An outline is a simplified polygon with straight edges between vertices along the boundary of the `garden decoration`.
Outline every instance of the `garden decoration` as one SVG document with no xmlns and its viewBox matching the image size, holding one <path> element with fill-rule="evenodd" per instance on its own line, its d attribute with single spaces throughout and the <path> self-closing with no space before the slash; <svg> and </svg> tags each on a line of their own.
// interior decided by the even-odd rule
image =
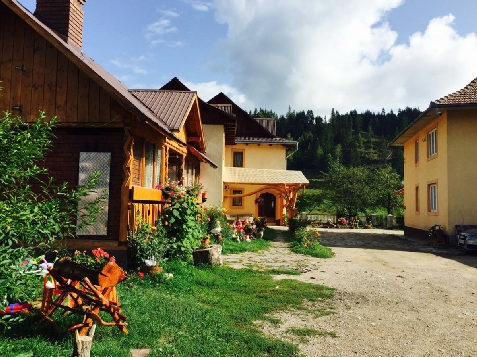
<svg viewBox="0 0 477 357">
<path fill-rule="evenodd" d="M 254 202 L 256 205 L 263 206 L 264 202 L 264 201 L 263 197 L 259 196 L 260 197 L 256 198 Z"/>
<path fill-rule="evenodd" d="M 41 312 L 44 316 L 41 322 L 49 320 L 58 332 L 59 330 L 52 316 L 58 308 L 83 316 L 82 322 L 69 327 L 67 331 L 78 330 L 80 336 L 85 336 L 94 323 L 106 326 L 116 326 L 123 332 L 127 334 L 126 324 L 126 317 L 122 314 L 115 287 L 118 283 L 126 279 L 124 271 L 117 265 L 113 259 L 105 264 L 99 269 L 93 266 L 89 266 L 86 260 L 83 266 L 70 257 L 65 257 L 58 260 L 49 270 L 49 274 L 54 280 L 54 288 L 52 289 L 45 285 Z M 96 256 L 97 264 L 105 260 L 107 252 L 95 250 L 101 256 Z M 105 321 L 100 315 L 101 310 L 111 316 L 112 321 Z M 81 255 L 80 252 L 74 255 Z M 68 298 L 69 303 L 65 304 Z"/>
<path fill-rule="evenodd" d="M 433 244 L 444 244 L 445 242 L 445 234 L 443 230 L 441 225 L 435 224 L 428 230 L 428 236 L 430 237 L 432 245 Z"/>
</svg>

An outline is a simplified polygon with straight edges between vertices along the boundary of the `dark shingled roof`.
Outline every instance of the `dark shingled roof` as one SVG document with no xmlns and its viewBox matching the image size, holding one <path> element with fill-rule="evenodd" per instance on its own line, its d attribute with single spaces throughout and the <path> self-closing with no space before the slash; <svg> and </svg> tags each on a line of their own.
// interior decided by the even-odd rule
<svg viewBox="0 0 477 357">
<path fill-rule="evenodd" d="M 454 105 L 473 104 L 477 104 L 477 78 L 472 81 L 466 86 L 462 89 L 450 94 L 435 101 L 435 105 Z"/>
<path fill-rule="evenodd" d="M 186 91 L 151 90 L 135 90 L 128 90 L 131 93 L 145 105 L 152 113 L 163 121 L 173 131 L 178 131 L 182 127 L 189 112 L 196 99 L 196 92 Z"/>
<path fill-rule="evenodd" d="M 232 114 L 229 114 L 209 104 L 204 101 L 199 97 L 199 106 L 201 114 L 202 124 L 223 125 L 225 133 L 225 145 L 235 145 L 235 135 L 237 124 L 235 119 Z M 160 88 L 160 90 L 168 90 L 189 91 L 189 88 L 182 83 L 177 77 L 173 77 L 170 81 Z"/>
</svg>

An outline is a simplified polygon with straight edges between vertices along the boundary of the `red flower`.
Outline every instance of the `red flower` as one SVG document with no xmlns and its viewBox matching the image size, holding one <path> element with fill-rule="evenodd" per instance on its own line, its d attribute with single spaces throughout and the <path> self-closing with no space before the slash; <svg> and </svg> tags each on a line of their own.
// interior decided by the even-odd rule
<svg viewBox="0 0 477 357">
<path fill-rule="evenodd" d="M 109 258 L 109 261 L 112 262 L 116 262 L 115 259 L 115 257 L 113 256 Z"/>
<path fill-rule="evenodd" d="M 143 279 L 145 275 L 143 274 L 145 273 L 139 272 L 138 273 L 139 278 Z"/>
</svg>

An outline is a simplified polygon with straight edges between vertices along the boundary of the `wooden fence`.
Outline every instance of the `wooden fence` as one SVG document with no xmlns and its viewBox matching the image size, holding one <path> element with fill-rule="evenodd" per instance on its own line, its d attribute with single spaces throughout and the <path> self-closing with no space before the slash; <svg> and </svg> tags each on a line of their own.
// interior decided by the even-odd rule
<svg viewBox="0 0 477 357">
<path fill-rule="evenodd" d="M 372 215 L 368 217 L 364 215 L 358 215 L 360 225 L 364 225 L 369 219 L 373 226 L 377 228 L 387 228 L 387 215 Z M 338 218 L 340 218 L 335 215 L 331 214 L 311 214 L 301 213 L 299 216 L 300 219 L 306 219 L 309 221 L 326 222 L 329 220 L 334 223 L 336 223 Z M 393 217 L 393 227 L 403 228 L 404 224 L 403 217 Z M 345 217 L 348 221 L 349 221 L 349 217 Z"/>
</svg>

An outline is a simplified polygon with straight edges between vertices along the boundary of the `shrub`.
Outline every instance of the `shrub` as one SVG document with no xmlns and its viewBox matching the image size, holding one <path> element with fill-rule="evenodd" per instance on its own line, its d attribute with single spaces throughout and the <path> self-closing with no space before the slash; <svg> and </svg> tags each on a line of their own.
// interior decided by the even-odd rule
<svg viewBox="0 0 477 357">
<path fill-rule="evenodd" d="M 160 218 L 160 222 L 164 227 L 166 246 L 165 256 L 169 258 L 183 260 L 189 260 L 193 251 L 200 243 L 200 237 L 205 236 L 205 228 L 202 219 L 203 211 L 197 199 L 201 187 L 198 183 L 186 188 L 181 186 L 175 181 L 171 181 L 166 184 L 156 186 L 157 189 L 161 190 L 165 203 L 163 214 Z"/>
<path fill-rule="evenodd" d="M 56 184 L 45 168 L 40 167 L 37 163 L 44 160 L 46 151 L 51 148 L 55 118 L 48 120 L 43 112 L 34 123 L 26 123 L 19 117 L 15 117 L 6 111 L 0 119 L 0 310 L 10 303 L 22 301 L 31 301 L 35 293 L 41 292 L 41 279 L 25 270 L 24 261 L 33 255 L 33 248 L 46 244 L 52 244 L 55 240 L 76 236 L 76 217 L 85 225 L 94 221 L 105 198 L 104 193 L 99 195 L 97 199 L 83 206 L 82 211 L 78 213 L 78 205 L 82 199 L 95 191 L 98 175 L 93 176 L 84 186 L 69 190 L 67 183 Z M 19 316 L 2 318 L 0 324 L 5 325 L 12 321 L 21 320 Z M 36 185 L 34 190 L 32 184 Z"/>
<path fill-rule="evenodd" d="M 164 228 L 160 223 L 155 227 L 153 227 L 144 221 L 142 217 L 138 216 L 139 223 L 134 233 L 129 234 L 128 239 L 128 267 L 132 269 L 140 268 L 145 262 L 145 260 L 154 260 L 159 266 L 167 249 L 166 241 L 165 237 L 166 233 Z"/>
<path fill-rule="evenodd" d="M 321 235 L 318 231 L 314 230 L 308 230 L 305 228 L 300 228 L 295 231 L 295 242 L 306 247 L 309 247 L 314 244 L 319 244 L 321 241 Z"/>
<path fill-rule="evenodd" d="M 306 220 L 301 220 L 293 218 L 289 218 L 288 221 L 289 230 L 291 231 L 295 231 L 300 228 L 305 227 L 308 225 L 308 221 Z"/>
<path fill-rule="evenodd" d="M 204 208 L 203 217 L 203 223 L 205 226 L 206 232 L 208 233 L 217 226 L 217 222 L 219 222 L 221 227 L 221 234 L 224 239 L 231 239 L 233 236 L 233 229 L 228 225 L 227 220 L 225 213 L 225 209 L 218 206 L 209 206 Z"/>
</svg>

